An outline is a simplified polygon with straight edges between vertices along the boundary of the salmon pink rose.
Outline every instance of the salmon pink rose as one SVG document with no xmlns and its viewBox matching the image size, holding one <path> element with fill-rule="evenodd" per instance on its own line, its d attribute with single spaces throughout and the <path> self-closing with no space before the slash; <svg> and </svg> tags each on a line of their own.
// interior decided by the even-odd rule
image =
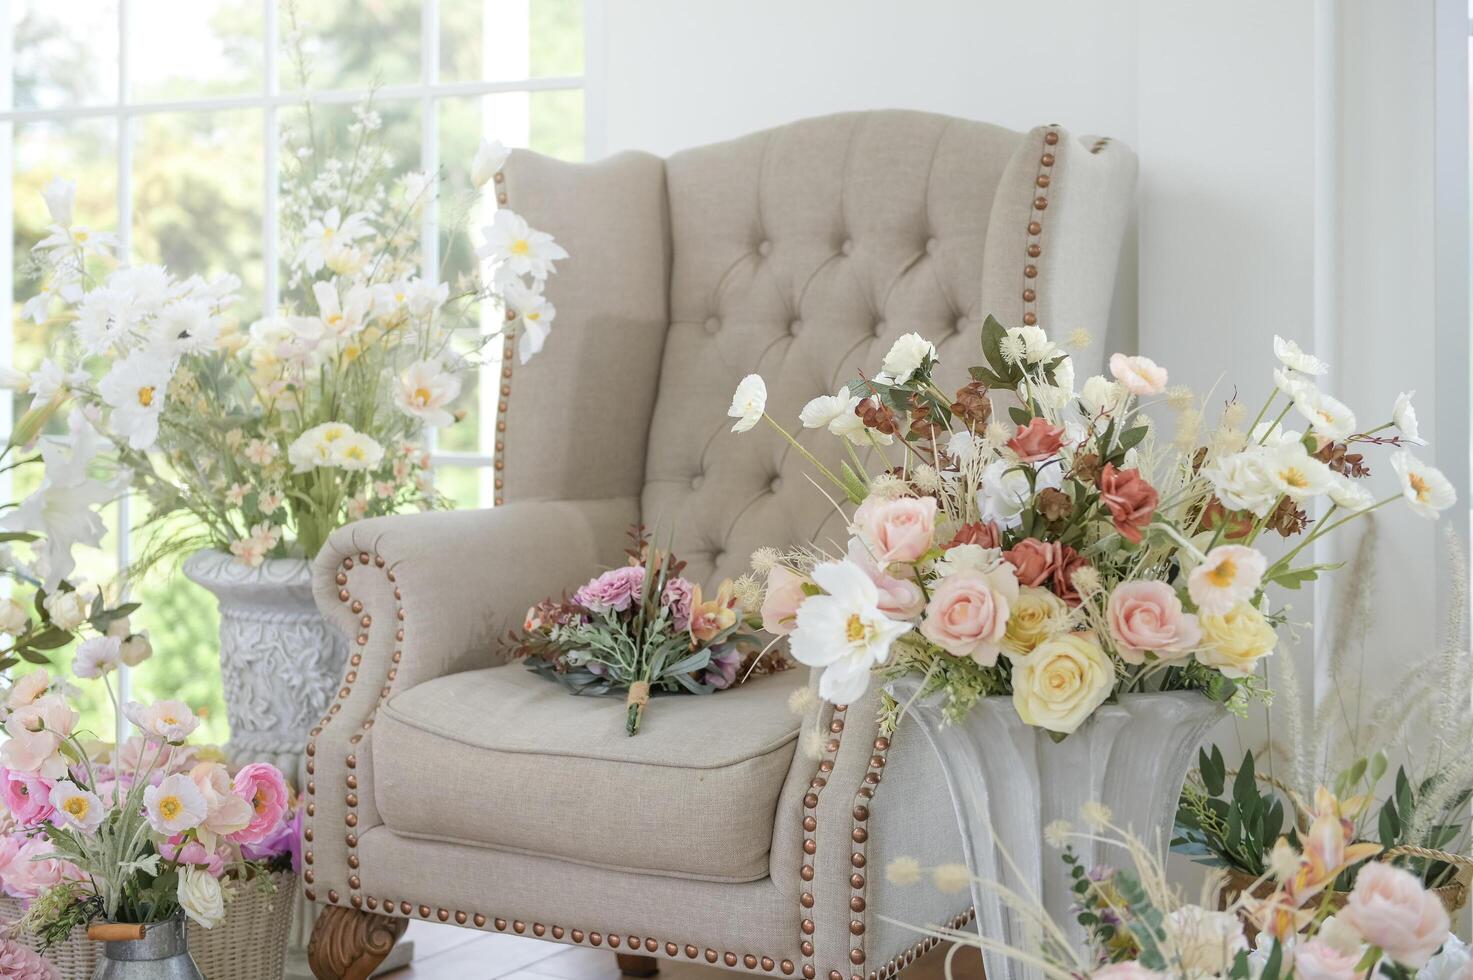
<svg viewBox="0 0 1473 980">
<path fill-rule="evenodd" d="M 253 763 L 240 768 L 233 779 L 234 793 L 251 806 L 252 815 L 247 826 L 231 835 L 230 840 L 237 844 L 258 843 L 275 831 L 289 805 L 290 795 L 282 773 L 271 764 Z"/>
<path fill-rule="evenodd" d="M 1027 538 L 1003 553 L 1003 558 L 1014 567 L 1020 585 L 1046 587 L 1071 606 L 1077 606 L 1081 599 L 1071 583 L 1074 572 L 1088 563 L 1073 548 L 1059 543 Z"/>
<path fill-rule="evenodd" d="M 947 549 L 966 544 L 977 545 L 984 548 L 999 548 L 1001 544 L 1000 534 L 996 524 L 991 522 L 974 522 L 961 526 L 950 541 L 943 547 Z"/>
<path fill-rule="evenodd" d="M 914 562 L 930 549 L 934 534 L 937 503 L 934 497 L 902 497 L 888 500 L 870 497 L 856 509 L 852 523 L 874 560 L 883 569 L 893 562 Z"/>
<path fill-rule="evenodd" d="M 1163 660 L 1173 660 L 1189 652 L 1201 643 L 1201 630 L 1196 616 L 1185 612 L 1177 595 L 1166 583 L 1158 581 L 1134 581 L 1120 584 L 1112 593 L 1108 602 L 1107 615 L 1111 634 L 1124 661 L 1133 664 L 1143 663 L 1145 652 L 1153 652 Z"/>
<path fill-rule="evenodd" d="M 1424 887 L 1419 879 L 1408 871 L 1380 862 L 1365 864 L 1358 872 L 1354 888 L 1339 918 L 1356 929 L 1367 943 L 1381 948 L 1385 955 L 1402 966 L 1419 970 L 1446 941 L 1450 931 L 1449 917 L 1440 899 Z"/>
<path fill-rule="evenodd" d="M 1020 425 L 1007 445 L 1018 457 L 1019 461 L 1032 462 L 1048 459 L 1057 454 L 1063 444 L 1064 429 L 1050 424 L 1047 420 L 1041 417 L 1033 417 L 1026 426 Z"/>
<path fill-rule="evenodd" d="M 1159 494 L 1135 469 L 1117 470 L 1113 464 L 1106 464 L 1099 476 L 1098 483 L 1102 501 L 1110 511 L 1116 531 L 1129 542 L 1138 543 L 1143 539 L 1142 529 L 1149 525 L 1159 501 Z"/>
<path fill-rule="evenodd" d="M 1294 976 L 1300 980 L 1354 980 L 1359 974 L 1356 967 L 1361 957 L 1359 950 L 1341 950 L 1318 938 L 1314 938 L 1295 946 L 1293 953 Z"/>
<path fill-rule="evenodd" d="M 764 630 L 775 636 L 790 635 L 796 627 L 797 611 L 808 595 L 805 587 L 812 586 L 812 580 L 781 565 L 775 565 L 769 574 L 760 613 Z"/>
<path fill-rule="evenodd" d="M 988 571 L 963 571 L 944 577 L 933 591 L 920 630 L 925 637 L 947 652 L 958 657 L 970 657 L 982 666 L 995 665 L 1005 633 L 1011 604 L 1018 599 L 1018 580 L 1007 565 Z"/>
</svg>

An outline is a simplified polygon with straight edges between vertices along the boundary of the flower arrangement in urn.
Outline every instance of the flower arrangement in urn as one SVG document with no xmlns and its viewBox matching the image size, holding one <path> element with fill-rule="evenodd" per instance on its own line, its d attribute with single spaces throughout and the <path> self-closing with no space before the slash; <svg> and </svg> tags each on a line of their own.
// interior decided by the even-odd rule
<svg viewBox="0 0 1473 980">
<path fill-rule="evenodd" d="M 1353 980 L 1373 977 L 1463 980 L 1473 975 L 1473 950 L 1451 933 L 1449 915 L 1438 898 L 1415 873 L 1388 861 L 1365 862 L 1352 890 L 1337 909 L 1328 901 L 1330 884 L 1349 867 L 1378 853 L 1380 846 L 1352 844 L 1340 820 L 1342 803 L 1323 787 L 1315 794 L 1320 808 L 1313 845 L 1302 854 L 1281 848 L 1257 882 L 1259 894 L 1242 893 L 1224 909 L 1211 908 L 1210 897 L 1222 879 L 1209 879 L 1198 902 L 1187 902 L 1169 882 L 1158 852 L 1112 821 L 1111 811 L 1096 802 L 1084 806 L 1081 828 L 1066 820 L 1047 828 L 1048 843 L 1061 851 L 1062 872 L 1072 881 L 1076 916 L 1090 938 L 1086 952 L 1071 947 L 1057 923 L 1023 894 L 1007 897 L 1032 923 L 1038 940 L 1027 948 L 1004 947 L 987 937 L 960 931 L 945 932 L 944 938 L 996 952 L 1053 980 L 1290 980 Z M 952 864 L 925 870 L 910 858 L 892 860 L 885 873 L 896 885 L 916 884 L 927 870 L 938 889 L 956 891 L 975 883 L 967 867 Z M 1129 867 L 1086 866 L 1075 851 L 1078 843 L 1103 841 L 1130 860 Z M 980 881 L 983 890 L 1005 891 L 997 882 Z M 1251 941 L 1244 924 L 1259 930 Z"/>
<path fill-rule="evenodd" d="M 48 944 L 65 939 L 74 928 L 96 922 L 157 924 L 184 915 L 208 930 L 224 919 L 229 892 L 238 887 L 273 887 L 265 872 L 290 868 L 297 845 L 291 794 L 280 771 L 265 763 L 248 764 L 231 773 L 216 749 L 186 744 L 199 719 L 178 701 L 122 704 L 121 713 L 138 732 L 119 746 L 84 739 L 77 713 L 67 702 L 67 686 L 42 669 L 23 676 L 7 693 L 3 706 L 5 741 L 0 747 L 0 798 L 4 805 L 4 833 L 0 837 L 0 891 L 29 904 L 20 927 Z M 100 677 L 117 706 L 108 674 L 120 663 L 115 644 L 88 659 L 78 675 Z"/>
<path fill-rule="evenodd" d="M 983 695 L 1009 695 L 1020 719 L 1061 739 L 1076 730 L 1102 703 L 1129 692 L 1194 689 L 1238 711 L 1263 689 L 1257 665 L 1274 651 L 1287 617 L 1266 596 L 1271 584 L 1295 589 L 1325 569 L 1300 558 L 1316 541 L 1397 500 L 1428 518 L 1454 503 L 1449 481 L 1406 448 L 1420 443 L 1410 396 L 1402 396 L 1383 424 L 1363 428 L 1348 408 L 1316 386 L 1326 366 L 1288 340 L 1276 339 L 1275 391 L 1255 414 L 1231 397 L 1211 430 L 1203 432 L 1203 405 L 1188 389 L 1168 387 L 1167 371 L 1146 357 L 1114 354 L 1109 377 L 1093 376 L 1076 391 L 1072 358 L 1039 327 L 1006 328 L 989 317 L 981 331 L 981 361 L 960 391 L 944 392 L 935 382 L 936 348 L 915 333 L 898 339 L 879 372 L 809 401 L 799 417 L 804 428 L 826 429 L 842 442 L 848 458 L 835 473 L 765 413 L 765 386 L 756 374 L 741 381 L 730 409 L 738 433 L 769 421 L 856 508 L 845 516 L 850 535 L 843 555 L 812 549 L 759 552 L 754 563 L 767 577 L 762 612 L 768 631 L 787 635 L 793 659 L 822 670 L 818 693 L 829 702 L 849 703 L 866 691 L 872 676 L 922 675 L 922 694 L 942 694 L 948 718 L 959 719 Z M 1386 448 L 1397 484 L 1379 500 L 1365 488 L 1369 471 L 1362 450 Z M 1175 410 L 1178 430 L 1169 440 L 1158 436 L 1144 409 L 1158 403 Z M 1255 545 L 1270 533 L 1292 543 L 1276 560 Z M 1308 512 L 1323 498 L 1329 504 L 1317 521 Z"/>
<path fill-rule="evenodd" d="M 522 631 L 508 637 L 513 656 L 524 657 L 532 670 L 558 680 L 576 694 L 598 695 L 627 690 L 626 733 L 637 734 L 652 692 L 708 694 L 732 687 L 757 671 L 768 673 L 789 666 L 781 657 L 761 660 L 761 646 L 742 599 L 749 583 L 722 582 L 713 595 L 705 596 L 700 585 L 681 576 L 686 564 L 669 551 L 652 547 L 644 528 L 632 528 L 628 564 L 602 573 L 577 589 L 570 598 L 543 600 L 529 609 Z"/>
<path fill-rule="evenodd" d="M 310 134 L 285 155 L 297 165 L 284 179 L 281 216 L 288 262 L 285 303 L 243 329 L 234 314 L 240 281 L 234 275 L 180 280 L 161 266 L 121 264 L 100 278 L 93 271 L 107 256 L 105 239 L 73 222 L 70 183 L 54 181 L 46 193 L 54 223 L 32 258 L 41 290 L 24 311 L 36 323 L 59 323 L 48 357 L 29 380 L 40 402 L 79 405 L 84 425 L 97 428 L 151 506 L 149 522 L 157 531 L 148 558 L 209 545 L 255 567 L 271 557 L 312 557 L 336 527 L 348 521 L 442 503 L 430 480 L 426 434 L 456 421 L 453 404 L 479 351 L 455 353 L 447 304 L 493 299 L 506 307 L 503 332 L 518 335 L 522 361 L 539 351 L 556 312 L 541 290 L 565 250 L 510 211 L 499 211 L 484 231 L 485 281 L 466 282 L 452 299 L 449 286 L 418 274 L 419 216 L 435 202 L 436 177 L 412 172 L 393 179 L 391 159 L 374 135 L 382 128 L 377 113 L 365 105 L 348 128 L 354 151 L 340 159 L 326 155 L 320 134 Z M 487 142 L 474 161 L 477 183 L 489 182 L 508 152 Z"/>
</svg>

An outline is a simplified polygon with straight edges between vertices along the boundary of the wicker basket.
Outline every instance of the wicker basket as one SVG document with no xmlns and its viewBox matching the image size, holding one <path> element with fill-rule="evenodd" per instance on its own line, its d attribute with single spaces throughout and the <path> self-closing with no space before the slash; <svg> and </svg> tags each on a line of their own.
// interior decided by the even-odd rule
<svg viewBox="0 0 1473 980">
<path fill-rule="evenodd" d="M 276 891 L 266 895 L 249 884 L 239 885 L 224 922 L 209 931 L 189 922 L 189 949 L 201 972 L 210 980 L 282 980 L 298 876 L 290 873 L 273 874 Z M 100 956 L 100 945 L 86 939 L 85 930 L 75 930 L 64 943 L 54 944 L 44 956 L 59 969 L 62 980 L 90 980 Z M 19 900 L 0 896 L 0 923 L 11 924 L 20 918 L 23 906 Z M 17 937 L 35 950 L 40 944 L 34 937 L 24 935 Z"/>
</svg>

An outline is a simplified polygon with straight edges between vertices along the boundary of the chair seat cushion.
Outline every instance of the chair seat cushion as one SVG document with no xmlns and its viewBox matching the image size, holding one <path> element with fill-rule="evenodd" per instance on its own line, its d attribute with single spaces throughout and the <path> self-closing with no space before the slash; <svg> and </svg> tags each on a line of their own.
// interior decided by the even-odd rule
<svg viewBox="0 0 1473 980">
<path fill-rule="evenodd" d="M 439 677 L 393 697 L 380 711 L 372 733 L 374 799 L 386 826 L 401 835 L 494 847 L 627 871 L 721 881 L 751 881 L 767 876 L 776 803 L 795 750 L 800 719 L 788 709 L 789 694 L 807 681 L 807 671 L 790 670 L 710 695 L 653 697 L 638 735 L 626 736 L 624 697 L 580 697 L 517 664 Z"/>
</svg>

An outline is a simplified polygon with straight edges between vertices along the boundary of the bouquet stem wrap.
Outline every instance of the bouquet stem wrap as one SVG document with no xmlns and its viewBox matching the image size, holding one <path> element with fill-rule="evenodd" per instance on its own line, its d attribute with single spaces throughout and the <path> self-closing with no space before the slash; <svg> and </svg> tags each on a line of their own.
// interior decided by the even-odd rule
<svg viewBox="0 0 1473 980">
<path fill-rule="evenodd" d="M 631 736 L 637 733 L 642 720 L 645 707 L 649 701 L 651 685 L 647 679 L 633 682 L 630 686 L 626 702 L 628 711 L 626 725 L 627 734 Z"/>
</svg>

